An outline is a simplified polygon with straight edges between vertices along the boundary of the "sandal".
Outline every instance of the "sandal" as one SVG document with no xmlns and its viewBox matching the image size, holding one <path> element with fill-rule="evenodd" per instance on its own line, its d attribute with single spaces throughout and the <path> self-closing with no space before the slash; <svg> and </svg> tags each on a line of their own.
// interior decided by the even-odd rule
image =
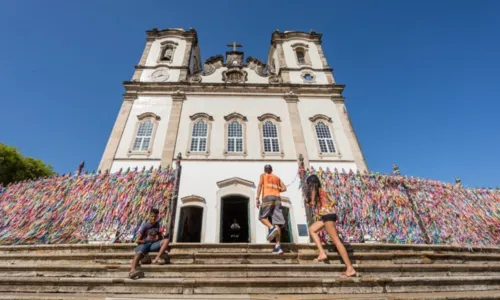
<svg viewBox="0 0 500 300">
<path fill-rule="evenodd" d="M 144 273 L 141 271 L 133 271 L 135 272 L 130 272 L 129 274 L 129 278 L 134 280 L 137 279 L 142 278 L 144 277 Z"/>
<path fill-rule="evenodd" d="M 327 257 L 326 259 L 319 260 L 321 259 L 315 258 L 313 261 L 313 262 L 318 263 L 324 263 L 327 261 Z"/>
</svg>

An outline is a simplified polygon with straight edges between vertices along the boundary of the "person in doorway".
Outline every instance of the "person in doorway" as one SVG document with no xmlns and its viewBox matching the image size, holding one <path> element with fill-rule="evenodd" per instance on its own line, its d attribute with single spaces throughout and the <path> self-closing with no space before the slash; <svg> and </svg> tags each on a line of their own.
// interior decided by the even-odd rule
<svg viewBox="0 0 500 300">
<path fill-rule="evenodd" d="M 236 219 L 234 219 L 232 224 L 230 227 L 231 234 L 231 238 L 233 242 L 237 242 L 239 240 L 240 232 L 241 228 L 239 224 L 238 224 Z"/>
<path fill-rule="evenodd" d="M 257 193 L 256 202 L 257 207 L 259 209 L 259 219 L 268 229 L 267 240 L 271 242 L 274 239 L 276 243 L 273 250 L 273 254 L 282 254 L 283 252 L 280 245 L 280 227 L 284 225 L 285 221 L 281 206 L 280 193 L 285 192 L 286 191 L 286 187 L 278 176 L 272 174 L 273 170 L 271 165 L 266 165 L 264 168 L 264 172 L 260 177 Z M 262 194 L 262 203 L 261 205 L 260 198 Z"/>
<path fill-rule="evenodd" d="M 325 228 L 327 232 L 337 249 L 346 266 L 346 271 L 342 273 L 341 277 L 355 277 L 357 274 L 351 263 L 346 250 L 340 239 L 336 229 L 337 216 L 334 211 L 335 202 L 329 193 L 328 193 L 321 187 L 321 183 L 319 179 L 316 175 L 311 175 L 306 179 L 307 189 L 306 198 L 307 202 L 306 204 L 311 207 L 320 218 L 320 220 L 312 224 L 309 228 L 309 232 L 311 236 L 318 248 L 319 254 L 315 261 L 318 262 L 325 262 L 328 258 L 317 232 Z"/>
<path fill-rule="evenodd" d="M 131 269 L 128 278 L 135 279 L 144 277 L 144 272 L 136 270 L 136 269 L 142 259 L 148 256 L 149 252 L 154 252 L 159 251 L 152 263 L 161 265 L 166 263 L 164 256 L 168 247 L 169 241 L 168 239 L 163 237 L 163 235 L 160 231 L 160 227 L 158 219 L 159 212 L 157 208 L 150 211 L 149 219 L 142 224 L 138 232 L 137 241 L 136 254 L 131 263 Z"/>
</svg>

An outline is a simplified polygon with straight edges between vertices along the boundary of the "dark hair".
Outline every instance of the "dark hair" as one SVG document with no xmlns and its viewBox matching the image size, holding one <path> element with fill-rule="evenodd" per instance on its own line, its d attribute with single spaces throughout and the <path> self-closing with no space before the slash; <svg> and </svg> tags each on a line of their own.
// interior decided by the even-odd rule
<svg viewBox="0 0 500 300">
<path fill-rule="evenodd" d="M 321 187 L 321 182 L 317 175 L 313 175 L 315 174 L 308 176 L 306 180 L 306 198 L 308 202 L 311 201 L 311 195 L 313 188 L 316 192 L 316 197 L 319 197 L 319 190 Z"/>
<path fill-rule="evenodd" d="M 264 171 L 267 173 L 271 173 L 273 170 L 271 165 L 269 164 L 268 164 L 264 166 Z"/>
<path fill-rule="evenodd" d="M 155 208 L 154 208 L 152 209 L 151 209 L 150 213 L 158 215 L 159 214 L 159 210 Z"/>
</svg>

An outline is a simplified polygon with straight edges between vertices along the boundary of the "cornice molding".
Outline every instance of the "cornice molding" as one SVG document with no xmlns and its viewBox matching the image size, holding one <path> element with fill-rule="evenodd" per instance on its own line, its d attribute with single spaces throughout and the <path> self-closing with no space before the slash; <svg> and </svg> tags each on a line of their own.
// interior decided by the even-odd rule
<svg viewBox="0 0 500 300">
<path fill-rule="evenodd" d="M 146 31 L 147 40 L 149 41 L 163 38 L 168 37 L 173 37 L 182 39 L 187 40 L 192 40 L 193 42 L 193 46 L 197 44 L 198 40 L 197 38 L 197 34 L 196 30 L 192 28 L 187 31 L 183 29 L 167 29 L 161 30 L 157 28 L 154 28 L 151 30 Z"/>
<path fill-rule="evenodd" d="M 189 67 L 185 66 L 173 66 L 166 64 L 161 64 L 161 63 L 154 66 L 150 66 L 136 65 L 135 68 L 136 70 L 155 69 L 161 68 L 176 69 L 181 69 L 179 70 L 185 69 L 189 69 Z"/>
<path fill-rule="evenodd" d="M 339 95 L 337 96 L 338 95 L 333 95 L 332 97 L 331 95 L 331 100 L 336 104 L 343 104 L 345 102 L 345 98 Z"/>
<path fill-rule="evenodd" d="M 233 119 L 239 119 L 245 121 L 249 120 L 247 118 L 247 117 L 240 114 L 236 112 L 234 112 L 226 116 L 224 116 L 224 120 L 227 121 L 229 121 Z"/>
<path fill-rule="evenodd" d="M 182 101 L 186 100 L 186 96 L 184 92 L 180 90 L 178 90 L 171 95 L 173 101 Z"/>
<path fill-rule="evenodd" d="M 181 200 L 183 204 L 192 203 L 199 203 L 206 204 L 206 200 L 202 197 L 195 195 L 189 195 L 191 196 L 186 196 L 182 198 L 181 199 Z"/>
<path fill-rule="evenodd" d="M 223 188 L 232 185 L 238 185 L 238 184 L 246 186 L 251 188 L 255 188 L 255 186 L 254 182 L 237 177 L 233 177 L 225 180 L 220 181 L 216 183 L 219 188 Z"/>
<path fill-rule="evenodd" d="M 281 122 L 281 118 L 280 117 L 275 115 L 271 113 L 268 113 L 264 114 L 258 117 L 258 120 L 262 122 L 263 121 L 267 119 L 273 119 L 278 122 Z"/>
<path fill-rule="evenodd" d="M 297 31 L 289 31 L 281 32 L 277 30 L 273 32 L 271 40 L 271 44 L 280 43 L 287 40 L 297 39 L 315 42 L 316 43 L 321 43 L 322 34 L 316 33 L 315 31 L 311 30 L 309 33 Z"/>
<path fill-rule="evenodd" d="M 307 70 L 323 72 L 333 72 L 333 69 L 331 68 L 312 68 L 311 66 L 305 65 L 298 68 L 287 68 L 289 67 L 281 68 L 280 71 L 298 71 Z"/>
<path fill-rule="evenodd" d="M 193 121 L 200 118 L 204 118 L 210 121 L 214 121 L 214 118 L 208 114 L 206 113 L 197 113 L 189 117 L 192 121 Z"/>
<path fill-rule="evenodd" d="M 324 120 L 330 123 L 333 123 L 332 118 L 322 114 L 318 114 L 314 115 L 315 116 L 309 118 L 309 119 L 311 122 L 315 122 L 319 120 Z"/>
<path fill-rule="evenodd" d="M 149 82 L 127 81 L 123 83 L 126 91 L 125 96 L 133 95 L 137 98 L 137 94 L 158 94 L 167 95 L 175 92 L 181 90 L 185 93 L 202 93 L 207 94 L 211 93 L 232 94 L 252 94 L 275 95 L 279 97 L 286 93 L 292 91 L 299 96 L 305 95 L 312 96 L 318 95 L 319 96 L 331 95 L 333 101 L 333 97 L 340 97 L 346 85 L 336 84 L 294 84 L 288 83 L 266 84 L 244 83 L 245 84 L 235 83 L 230 84 L 222 83 L 204 83 L 182 82 Z"/>
<path fill-rule="evenodd" d="M 147 112 L 143 113 L 137 116 L 138 120 L 142 120 L 146 118 L 153 118 L 158 121 L 161 120 L 160 116 L 159 116 L 152 112 Z"/>
<path fill-rule="evenodd" d="M 285 98 L 286 102 L 298 102 L 298 96 L 296 94 L 291 91 L 290 92 L 284 95 L 284 100 Z"/>
</svg>

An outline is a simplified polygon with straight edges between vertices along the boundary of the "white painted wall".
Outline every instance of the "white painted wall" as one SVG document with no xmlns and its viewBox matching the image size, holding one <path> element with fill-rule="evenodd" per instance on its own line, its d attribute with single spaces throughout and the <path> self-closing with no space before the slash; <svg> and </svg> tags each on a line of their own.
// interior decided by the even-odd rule
<svg viewBox="0 0 500 300">
<path fill-rule="evenodd" d="M 171 96 L 161 96 L 156 97 L 148 96 L 139 96 L 134 102 L 128 119 L 126 123 L 124 132 L 120 141 L 115 158 L 124 159 L 130 158 L 135 159 L 145 159 L 144 155 L 129 155 L 128 151 L 129 151 L 136 133 L 135 131 L 138 120 L 137 116 L 149 112 L 156 114 L 161 118 L 158 125 L 153 143 L 152 152 L 149 158 L 152 159 L 160 159 L 162 153 L 172 104 Z"/>
<path fill-rule="evenodd" d="M 283 42 L 283 49 L 285 56 L 286 63 L 288 68 L 299 68 L 295 52 L 291 46 L 298 43 L 309 45 L 308 46 L 309 57 L 311 61 L 311 67 L 318 69 L 324 68 L 323 67 L 319 54 L 318 49 L 314 43 L 307 41 L 298 39 L 296 40 L 290 40 Z"/>
<path fill-rule="evenodd" d="M 272 113 L 282 118 L 280 123 L 282 136 L 282 143 L 281 147 L 284 151 L 284 159 L 296 160 L 296 157 L 290 120 L 286 101 L 279 97 L 260 97 L 214 96 L 196 96 L 188 95 L 182 109 L 180 124 L 175 153 L 181 152 L 185 158 L 186 156 L 189 144 L 190 126 L 191 120 L 189 117 L 197 113 L 206 113 L 210 115 L 214 118 L 212 125 L 209 159 L 226 159 L 224 155 L 225 138 L 224 133 L 225 116 L 235 112 L 239 113 L 247 117 L 247 132 L 248 154 L 245 159 L 262 159 L 261 151 L 259 124 L 257 117 L 267 113 Z M 271 159 L 281 159 L 281 156 L 272 156 Z M 193 154 L 190 157 L 196 158 L 198 156 Z M 206 159 L 204 155 L 198 157 Z"/>
<path fill-rule="evenodd" d="M 328 81 L 325 72 L 321 71 L 314 71 L 308 68 L 304 68 L 300 71 L 291 71 L 290 74 L 290 79 L 291 83 L 302 84 L 328 84 Z M 305 82 L 301 75 L 304 73 L 308 73 L 314 76 L 315 76 L 315 78 L 314 82 Z"/>
<path fill-rule="evenodd" d="M 258 221 L 258 211 L 255 206 L 255 198 L 260 175 L 262 174 L 264 166 L 267 162 L 263 161 L 257 162 L 215 162 L 182 160 L 182 171 L 179 194 L 179 199 L 192 195 L 203 197 L 206 201 L 207 217 L 207 221 L 205 225 L 206 230 L 203 242 L 208 243 L 219 243 L 216 239 L 216 233 L 221 229 L 217 227 L 216 218 L 221 207 L 220 200 L 216 198 L 218 189 L 217 182 L 235 177 L 239 177 L 246 180 L 254 182 L 256 188 L 253 191 L 253 199 L 249 199 L 254 210 L 254 221 L 256 226 L 255 239 L 256 243 L 267 243 L 266 237 L 267 235 L 266 227 Z M 281 195 L 290 198 L 293 214 L 293 219 L 292 230 L 297 233 L 297 224 L 307 224 L 305 211 L 301 192 L 299 189 L 299 180 L 297 176 L 297 162 L 273 162 L 272 164 L 275 174 L 281 178 L 285 185 L 291 184 L 286 192 Z M 297 242 L 302 243 L 307 243 L 310 237 L 299 237 Z M 178 205 L 177 210 L 177 216 L 178 216 L 182 205 Z M 178 221 L 176 224 L 175 234 L 178 230 Z M 183 203 L 179 200 L 179 204 Z"/>
<path fill-rule="evenodd" d="M 160 166 L 161 161 L 158 159 L 156 160 L 115 160 L 112 165 L 110 172 L 113 173 L 118 172 L 122 168 L 124 172 L 129 167 L 132 171 L 135 167 L 138 167 L 138 170 L 142 170 L 144 166 L 148 170 L 152 167 L 156 169 Z"/>
<path fill-rule="evenodd" d="M 155 66 L 158 64 L 157 61 L 159 57 L 161 50 L 161 43 L 167 41 L 172 41 L 178 43 L 176 48 L 174 54 L 173 62 L 167 65 L 174 66 L 182 66 L 183 61 L 186 47 L 186 41 L 179 38 L 169 37 L 166 38 L 155 40 L 151 46 L 148 57 L 146 61 L 146 66 Z"/>
<path fill-rule="evenodd" d="M 140 80 L 142 82 L 153 82 L 153 81 L 151 77 L 154 72 L 161 69 L 165 69 L 168 71 L 169 75 L 168 79 L 163 82 L 178 82 L 180 78 L 180 70 L 178 69 L 171 69 L 166 66 L 164 67 L 160 67 L 153 69 L 144 69 L 141 75 Z"/>
<path fill-rule="evenodd" d="M 339 114 L 333 101 L 328 98 L 315 98 L 299 97 L 298 108 L 301 120 L 305 140 L 309 158 L 311 160 L 335 161 L 340 159 L 345 160 L 354 160 L 351 149 L 342 125 Z M 310 120 L 308 119 L 318 114 L 325 115 L 332 118 L 333 123 L 330 124 L 333 129 L 332 135 L 334 136 L 335 145 L 337 150 L 342 154 L 342 158 L 334 157 L 325 157 L 321 158 L 319 155 L 315 131 Z"/>
</svg>

